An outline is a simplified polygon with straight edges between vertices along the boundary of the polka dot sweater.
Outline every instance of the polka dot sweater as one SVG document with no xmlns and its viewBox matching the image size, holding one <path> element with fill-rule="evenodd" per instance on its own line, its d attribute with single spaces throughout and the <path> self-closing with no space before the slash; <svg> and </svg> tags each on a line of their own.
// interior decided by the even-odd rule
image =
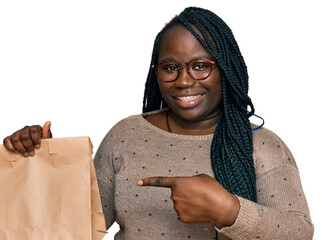
<svg viewBox="0 0 322 240">
<path fill-rule="evenodd" d="M 301 186 L 298 170 L 292 155 L 280 138 L 270 131 L 264 128 L 257 130 L 253 132 L 254 144 L 254 161 L 256 170 L 258 199 L 257 203 L 238 197 L 241 205 L 240 211 L 235 223 L 231 226 L 219 229 L 212 224 L 185 224 L 180 221 L 174 209 L 170 195 L 172 190 L 165 188 L 141 187 L 137 186 L 137 180 L 142 177 L 157 176 L 190 176 L 203 173 L 213 176 L 210 158 L 210 148 L 213 135 L 196 136 L 173 134 L 160 129 L 151 124 L 140 115 L 135 115 L 122 120 L 109 131 L 103 140 L 97 152 L 94 160 L 105 218 L 108 229 L 115 221 L 119 224 L 120 230 L 115 236 L 116 240 L 128 239 L 132 240 L 185 239 L 196 239 L 201 240 L 214 239 L 217 233 L 220 240 L 229 239 L 302 239 L 312 239 L 313 229 L 305 196 Z"/>
</svg>

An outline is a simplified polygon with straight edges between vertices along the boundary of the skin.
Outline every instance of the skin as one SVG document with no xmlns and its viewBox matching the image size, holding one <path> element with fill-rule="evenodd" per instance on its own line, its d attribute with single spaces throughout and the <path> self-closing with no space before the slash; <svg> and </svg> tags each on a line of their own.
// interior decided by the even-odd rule
<svg viewBox="0 0 322 240">
<path fill-rule="evenodd" d="M 204 135 L 214 133 L 220 113 L 222 102 L 222 90 L 220 72 L 219 66 L 215 65 L 209 77 L 201 81 L 197 81 L 190 77 L 185 69 L 181 69 L 180 74 L 176 81 L 172 82 L 165 82 L 159 81 L 159 87 L 163 98 L 166 102 L 171 110 L 169 117 L 169 123 L 173 133 L 189 135 Z M 211 55 L 205 49 L 202 45 L 187 29 L 182 26 L 174 26 L 165 33 L 160 47 L 158 63 L 171 60 L 177 63 L 185 63 L 195 58 L 205 58 L 209 60 L 213 60 Z M 196 95 L 202 94 L 200 103 L 193 107 L 181 107 L 175 97 Z M 166 130 L 165 113 L 160 113 L 147 118 L 148 121 L 162 129 Z"/>
<path fill-rule="evenodd" d="M 212 177 L 204 174 L 188 177 L 170 177 L 162 176 L 141 178 L 137 183 L 140 187 L 163 187 L 171 189 L 171 197 L 174 204 L 174 208 L 182 222 L 189 223 L 212 223 L 220 228 L 234 224 L 239 213 L 240 205 L 238 198 L 230 193 L 221 186 L 219 182 Z M 215 66 L 208 78 L 200 81 L 194 80 L 183 68 L 180 72 L 180 75 L 176 81 L 168 83 L 159 81 L 159 85 L 161 93 L 171 110 L 169 117 L 169 122 L 173 133 L 192 135 L 201 135 L 212 134 L 215 130 L 222 105 L 222 90 L 219 67 Z M 160 47 L 158 63 L 169 59 L 179 64 L 188 62 L 192 59 L 201 57 L 212 60 L 211 56 L 196 38 L 186 29 L 182 26 L 174 26 L 165 33 Z M 9 151 L 18 152 L 26 157 L 35 155 L 35 150 L 41 147 L 41 139 L 53 137 L 50 130 L 51 122 L 46 122 L 43 127 L 36 125 L 31 127 L 27 126 L 4 139 L 4 145 Z M 165 117 L 165 111 L 148 117 L 147 120 L 154 125 L 162 129 L 167 130 Z M 197 102 L 189 104 L 183 104 L 175 97 L 198 95 L 202 95 Z"/>
<path fill-rule="evenodd" d="M 185 223 L 211 223 L 220 228 L 233 225 L 238 215 L 239 209 L 240 207 L 238 199 L 223 188 L 218 181 L 205 174 L 201 174 L 189 177 L 150 177 L 141 179 L 136 183 L 140 186 L 162 187 L 171 189 L 171 198 L 173 201 L 174 209 L 177 213 L 180 220 Z"/>
<path fill-rule="evenodd" d="M 42 128 L 40 125 L 28 126 L 27 126 L 17 131 L 10 136 L 6 137 L 3 141 L 4 146 L 10 151 L 13 152 L 17 152 L 21 154 L 26 157 L 33 156 L 35 155 L 35 150 L 40 148 L 41 146 L 41 139 L 52 138 L 52 134 L 50 130 L 51 122 L 47 121 Z"/>
</svg>

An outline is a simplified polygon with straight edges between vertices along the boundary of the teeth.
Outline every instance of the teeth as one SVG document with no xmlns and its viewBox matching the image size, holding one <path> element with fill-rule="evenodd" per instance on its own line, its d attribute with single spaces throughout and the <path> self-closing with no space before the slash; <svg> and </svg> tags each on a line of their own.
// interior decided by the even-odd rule
<svg viewBox="0 0 322 240">
<path fill-rule="evenodd" d="M 179 100 L 184 101 L 189 101 L 194 100 L 200 97 L 201 95 L 200 93 L 199 95 L 189 96 L 179 97 L 175 97 Z"/>
</svg>

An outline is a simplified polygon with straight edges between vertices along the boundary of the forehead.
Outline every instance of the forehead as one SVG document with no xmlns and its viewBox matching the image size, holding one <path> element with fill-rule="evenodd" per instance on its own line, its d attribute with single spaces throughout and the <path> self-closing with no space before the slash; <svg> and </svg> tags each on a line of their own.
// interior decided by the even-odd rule
<svg viewBox="0 0 322 240">
<path fill-rule="evenodd" d="M 205 58 L 212 58 L 211 54 L 210 54 L 197 38 L 187 29 L 182 25 L 175 25 L 166 31 L 163 36 L 160 46 L 158 61 L 168 60 L 172 60 L 180 62 L 185 62 L 189 61 L 194 58 L 204 57 Z M 194 29 L 201 38 L 203 38 L 201 33 L 195 26 Z"/>
</svg>

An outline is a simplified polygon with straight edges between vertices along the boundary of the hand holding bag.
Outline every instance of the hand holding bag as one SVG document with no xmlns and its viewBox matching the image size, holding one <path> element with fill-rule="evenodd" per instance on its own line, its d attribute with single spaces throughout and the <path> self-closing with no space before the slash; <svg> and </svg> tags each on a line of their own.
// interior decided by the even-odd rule
<svg viewBox="0 0 322 240">
<path fill-rule="evenodd" d="M 92 155 L 92 144 L 88 137 L 76 137 L 74 138 L 65 138 L 43 139 L 41 148 L 37 150 L 35 156 L 26 158 L 20 155 L 7 151 L 4 146 L 0 144 L 0 240 L 101 240 L 106 232 L 104 216 L 102 210 Z"/>
</svg>

